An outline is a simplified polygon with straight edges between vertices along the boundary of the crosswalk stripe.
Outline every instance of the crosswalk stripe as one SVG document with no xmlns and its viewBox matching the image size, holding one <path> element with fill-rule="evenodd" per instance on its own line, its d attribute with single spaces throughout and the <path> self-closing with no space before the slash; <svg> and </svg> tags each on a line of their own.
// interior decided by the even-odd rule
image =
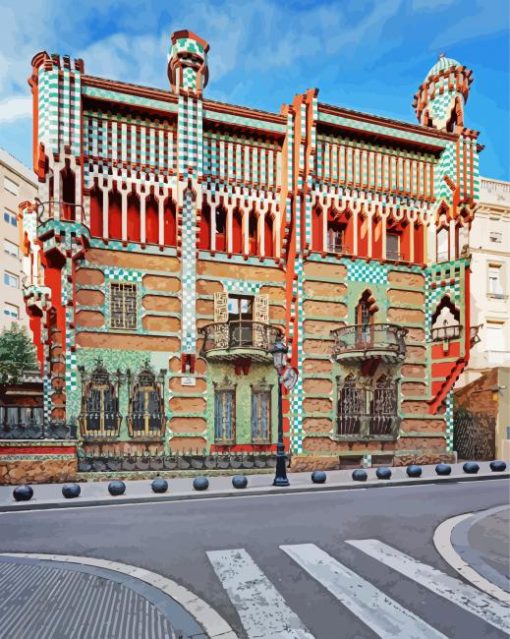
<svg viewBox="0 0 510 639">
<path fill-rule="evenodd" d="M 448 639 L 444 635 L 379 590 L 361 577 L 313 544 L 300 544 L 298 545 L 283 545 L 279 547 L 285 552 L 374 632 L 383 639 Z"/>
<path fill-rule="evenodd" d="M 283 639 L 314 639 L 297 615 L 289 608 L 285 600 L 255 563 L 244 549 L 231 549 L 218 551 L 208 551 L 207 555 L 217 575 L 238 613 L 248 638 L 269 639 L 276 637 Z"/>
<path fill-rule="evenodd" d="M 384 543 L 374 539 L 364 540 L 347 540 L 348 543 L 410 579 L 422 585 L 434 593 L 452 602 L 497 628 L 510 634 L 510 606 L 500 602 L 458 579 L 450 576 L 399 551 Z"/>
</svg>

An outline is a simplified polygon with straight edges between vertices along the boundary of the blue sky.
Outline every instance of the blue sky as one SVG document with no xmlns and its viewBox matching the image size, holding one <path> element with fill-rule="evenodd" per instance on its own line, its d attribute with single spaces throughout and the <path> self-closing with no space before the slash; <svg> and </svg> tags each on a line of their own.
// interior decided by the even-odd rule
<svg viewBox="0 0 510 639">
<path fill-rule="evenodd" d="M 317 86 L 320 101 L 412 122 L 416 121 L 411 103 L 415 92 L 442 50 L 474 71 L 474 80 L 466 109 L 465 126 L 481 131 L 480 141 L 486 147 L 481 156 L 481 175 L 510 180 L 509 71 L 509 3 L 505 0 L 294 0 L 205 1 L 108 0 L 75 2 L 55 0 L 2 0 L 0 11 L 0 144 L 28 165 L 31 160 L 31 100 L 27 83 L 32 55 L 43 50 L 84 58 L 86 73 L 167 89 L 166 58 L 171 31 L 184 28 L 191 29 L 210 42 L 210 79 L 205 96 L 218 100 L 276 111 L 296 93 Z"/>
</svg>

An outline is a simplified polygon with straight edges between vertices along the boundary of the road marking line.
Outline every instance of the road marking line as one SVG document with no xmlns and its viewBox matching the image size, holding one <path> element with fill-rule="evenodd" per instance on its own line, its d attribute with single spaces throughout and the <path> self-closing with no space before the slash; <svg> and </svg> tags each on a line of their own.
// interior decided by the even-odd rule
<svg viewBox="0 0 510 639">
<path fill-rule="evenodd" d="M 375 539 L 367 539 L 365 540 L 345 540 L 350 544 L 375 559 L 428 589 L 480 618 L 484 621 L 505 632 L 510 634 L 510 607 L 498 601 L 456 578 L 452 577 L 393 548 Z"/>
<path fill-rule="evenodd" d="M 226 621 L 210 606 L 192 592 L 174 581 L 154 572 L 147 570 L 140 571 L 138 567 L 124 563 L 96 558 L 80 556 L 33 553 L 0 553 L 0 557 L 16 557 L 83 564 L 87 566 L 94 566 L 132 576 L 136 572 L 136 578 L 141 580 L 166 593 L 192 615 L 203 628 L 211 639 L 238 639 L 237 635 Z"/>
<path fill-rule="evenodd" d="M 450 518 L 441 523 L 435 530 L 433 539 L 436 549 L 446 562 L 468 581 L 484 592 L 507 604 L 510 604 L 510 593 L 506 592 L 501 588 L 484 577 L 463 560 L 451 542 L 451 536 L 455 527 L 463 521 L 479 514 L 470 512 L 465 514 Z M 492 513 L 507 509 L 508 505 L 491 509 Z"/>
<path fill-rule="evenodd" d="M 236 609 L 249 639 L 272 639 L 276 636 L 280 639 L 314 639 L 297 615 L 289 608 L 285 600 L 244 549 L 229 549 L 231 550 L 209 551 L 207 555 L 230 600 Z"/>
<path fill-rule="evenodd" d="M 447 639 L 445 635 L 436 630 L 410 611 L 404 608 L 370 583 L 313 544 L 301 544 L 297 545 L 283 545 L 279 547 L 286 553 L 354 614 L 376 634 L 383 639 L 403 638 L 410 639 Z"/>
</svg>

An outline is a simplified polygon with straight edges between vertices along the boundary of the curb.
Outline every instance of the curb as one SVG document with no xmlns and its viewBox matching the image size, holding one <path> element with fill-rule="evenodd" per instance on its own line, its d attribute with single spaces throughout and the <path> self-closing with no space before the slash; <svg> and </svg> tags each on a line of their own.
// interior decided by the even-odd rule
<svg viewBox="0 0 510 639">
<path fill-rule="evenodd" d="M 448 564 L 464 578 L 480 590 L 506 604 L 510 604 L 510 593 L 499 586 L 497 582 L 500 581 L 498 574 L 494 575 L 494 569 L 486 564 L 478 555 L 476 551 L 472 550 L 472 562 L 466 561 L 462 551 L 458 551 L 459 547 L 467 552 L 469 560 L 469 545 L 467 541 L 467 534 L 470 528 L 481 519 L 499 511 L 508 509 L 510 506 L 505 505 L 479 511 L 470 512 L 452 517 L 442 522 L 436 529 L 434 533 L 433 541 L 437 551 Z"/>
<path fill-rule="evenodd" d="M 362 489 L 434 484 L 459 483 L 510 478 L 510 470 L 509 472 L 474 475 L 444 476 L 410 479 L 371 480 L 364 482 L 353 482 L 338 484 L 316 484 L 293 487 L 294 486 L 280 488 L 271 486 L 258 488 L 248 488 L 241 491 L 234 489 L 161 495 L 149 494 L 145 496 L 128 497 L 107 497 L 103 499 L 69 500 L 6 504 L 0 505 L 0 513 L 17 512 L 23 511 L 105 506 L 121 504 L 137 504 L 186 501 L 184 500 L 253 496 L 290 494 L 300 494 L 314 491 L 319 492 L 325 492 Z"/>
</svg>

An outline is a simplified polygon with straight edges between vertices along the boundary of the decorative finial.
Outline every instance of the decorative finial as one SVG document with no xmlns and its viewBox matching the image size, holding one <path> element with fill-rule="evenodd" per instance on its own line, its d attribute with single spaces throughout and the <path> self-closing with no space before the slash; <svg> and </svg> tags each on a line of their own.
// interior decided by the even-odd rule
<svg viewBox="0 0 510 639">
<path fill-rule="evenodd" d="M 441 52 L 439 55 L 439 59 L 445 58 L 446 56 L 444 52 Z"/>
</svg>

